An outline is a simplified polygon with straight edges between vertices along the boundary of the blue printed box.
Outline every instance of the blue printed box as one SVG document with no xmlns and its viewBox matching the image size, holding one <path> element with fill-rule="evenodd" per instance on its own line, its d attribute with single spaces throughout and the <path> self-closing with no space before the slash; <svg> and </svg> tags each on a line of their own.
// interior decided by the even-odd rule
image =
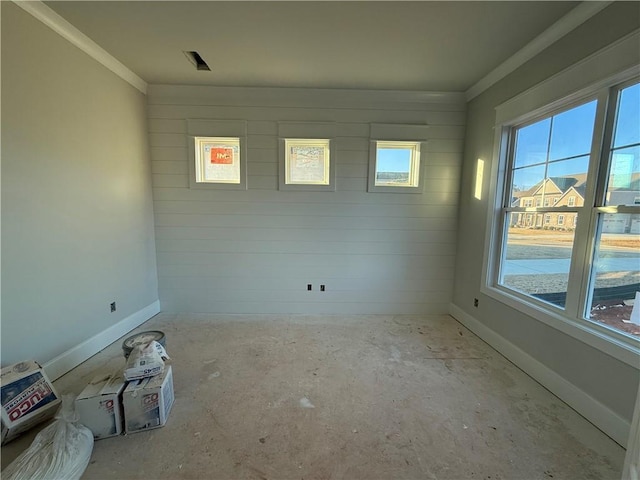
<svg viewBox="0 0 640 480">
<path fill-rule="evenodd" d="M 26 361 L 2 368 L 0 376 L 1 384 L 1 391 L 0 395 L 2 407 L 1 412 L 1 443 L 5 444 L 33 426 L 48 419 L 54 415 L 61 401 L 53 386 L 38 363 L 34 361 Z"/>
</svg>

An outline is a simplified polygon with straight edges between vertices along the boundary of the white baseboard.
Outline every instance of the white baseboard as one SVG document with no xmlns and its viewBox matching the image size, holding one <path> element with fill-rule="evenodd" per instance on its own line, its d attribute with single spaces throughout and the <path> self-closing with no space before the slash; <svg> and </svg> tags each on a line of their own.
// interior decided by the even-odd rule
<svg viewBox="0 0 640 480">
<path fill-rule="evenodd" d="M 628 441 L 631 427 L 630 423 L 603 404 L 589 395 L 525 352 L 489 328 L 454 304 L 450 304 L 449 314 L 457 320 L 542 385 L 566 403 L 620 445 L 626 448 Z"/>
<path fill-rule="evenodd" d="M 64 352 L 43 365 L 44 369 L 51 381 L 60 377 L 129 332 L 160 312 L 160 302 L 156 301 L 151 304 L 121 320 L 117 323 L 80 344 Z"/>
</svg>

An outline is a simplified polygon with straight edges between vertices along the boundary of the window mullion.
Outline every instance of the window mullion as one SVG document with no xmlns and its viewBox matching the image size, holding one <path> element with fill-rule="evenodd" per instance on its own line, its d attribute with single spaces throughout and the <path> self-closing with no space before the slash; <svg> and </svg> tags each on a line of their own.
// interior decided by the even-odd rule
<svg viewBox="0 0 640 480">
<path fill-rule="evenodd" d="M 597 177 L 596 194 L 592 205 L 597 206 L 602 206 L 606 204 L 605 200 L 608 181 L 608 175 L 611 159 L 611 155 L 615 122 L 618 100 L 618 90 L 609 89 L 603 94 L 606 107 L 606 113 L 603 122 L 604 127 L 599 151 L 600 161 L 598 165 Z"/>
<path fill-rule="evenodd" d="M 593 208 L 600 197 L 601 177 L 607 177 L 600 172 L 607 172 L 606 149 L 609 126 L 609 89 L 603 89 L 598 92 L 597 101 L 598 101 L 590 155 L 590 159 L 585 192 L 584 205 L 578 212 L 578 224 L 575 231 L 574 246 L 569 277 L 566 308 L 567 314 L 574 318 L 583 319 L 588 295 L 588 290 L 591 279 L 591 270 L 598 216 L 593 214 Z"/>
</svg>

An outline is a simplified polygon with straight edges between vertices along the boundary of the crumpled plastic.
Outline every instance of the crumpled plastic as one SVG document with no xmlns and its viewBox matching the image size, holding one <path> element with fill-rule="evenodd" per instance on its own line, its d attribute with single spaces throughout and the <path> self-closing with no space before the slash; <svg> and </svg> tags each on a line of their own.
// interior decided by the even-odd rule
<svg viewBox="0 0 640 480">
<path fill-rule="evenodd" d="M 86 427 L 78 423 L 78 417 L 74 409 L 74 395 L 65 395 L 62 400 L 62 404 L 53 422 L 38 433 L 30 446 L 7 467 L 2 473 L 2 480 L 33 480 L 37 479 L 48 480 L 58 479 L 71 480 L 79 480 L 89 463 L 94 445 L 93 433 Z"/>
</svg>

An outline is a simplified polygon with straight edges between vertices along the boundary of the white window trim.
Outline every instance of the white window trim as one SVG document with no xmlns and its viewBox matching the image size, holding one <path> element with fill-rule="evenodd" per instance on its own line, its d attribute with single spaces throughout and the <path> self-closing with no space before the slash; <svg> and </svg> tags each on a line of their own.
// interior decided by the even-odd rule
<svg viewBox="0 0 640 480">
<path fill-rule="evenodd" d="M 370 145 L 368 191 L 373 192 L 402 193 L 422 193 L 424 188 L 423 173 L 423 156 L 420 150 L 424 150 L 422 141 L 415 141 L 371 140 Z M 388 148 L 411 149 L 411 153 L 409 179 L 409 185 L 385 185 L 376 183 L 377 165 L 377 154 L 379 148 Z"/>
<path fill-rule="evenodd" d="M 336 191 L 337 168 L 338 160 L 335 140 L 338 131 L 336 122 L 280 121 L 278 125 L 278 189 L 282 191 L 322 191 L 331 192 Z M 285 145 L 287 139 L 295 142 L 299 140 L 312 142 L 316 141 L 327 142 L 329 147 L 328 165 L 329 183 L 324 185 L 305 183 L 287 183 L 286 174 L 286 160 L 285 162 L 286 150 Z"/>
<path fill-rule="evenodd" d="M 186 122 L 188 153 L 187 157 L 189 173 L 189 188 L 194 189 L 246 190 L 248 189 L 247 172 L 247 126 L 246 121 L 240 120 L 211 120 L 187 119 Z M 238 138 L 240 145 L 240 183 L 202 182 L 197 182 L 196 149 L 196 137 L 219 137 Z"/>
<path fill-rule="evenodd" d="M 242 160 L 240 153 L 240 138 L 236 137 L 194 137 L 195 145 L 195 165 L 196 183 L 228 184 L 240 185 L 241 181 L 241 173 L 240 164 Z M 212 143 L 221 146 L 237 148 L 238 154 L 237 163 L 237 168 L 238 176 L 237 180 L 233 179 L 224 179 L 212 180 L 206 179 L 206 165 L 208 161 L 204 157 L 204 150 L 208 145 L 210 148 Z M 228 158 L 228 157 L 218 154 L 218 158 Z"/>
<path fill-rule="evenodd" d="M 318 191 L 336 191 L 335 143 L 329 139 L 308 138 L 279 138 L 279 190 Z M 319 146 L 324 148 L 324 178 L 322 182 L 314 182 L 292 181 L 290 178 L 290 171 L 289 146 L 296 146 Z"/>
<path fill-rule="evenodd" d="M 429 138 L 429 126 L 425 124 L 382 124 L 372 123 L 370 126 L 370 139 L 369 158 L 367 192 L 421 194 L 424 190 L 426 164 L 426 143 Z M 417 144 L 420 152 L 416 173 L 418 183 L 418 187 L 404 186 L 391 186 L 375 185 L 375 180 L 377 153 L 377 141 L 384 142 L 396 142 L 400 143 L 404 142 Z"/>
<path fill-rule="evenodd" d="M 637 63 L 637 46 L 640 41 L 640 31 L 635 31 L 609 46 L 557 74 L 497 107 L 493 157 L 489 189 L 489 203 L 481 285 L 481 292 L 498 301 L 607 354 L 637 369 L 639 364 L 640 348 L 637 342 L 627 336 L 590 321 L 571 318 L 561 310 L 551 308 L 545 303 L 492 283 L 497 269 L 496 243 L 502 241 L 499 237 L 502 206 L 502 198 L 495 192 L 504 192 L 506 163 L 501 157 L 507 149 L 509 126 L 519 123 L 526 119 L 552 112 L 563 106 L 597 95 L 603 88 L 621 83 L 639 74 L 640 67 Z M 582 259 L 582 269 L 586 268 L 587 259 Z M 596 181 L 596 176 L 590 172 L 591 181 Z M 587 207 L 576 207 L 577 210 Z"/>
</svg>

